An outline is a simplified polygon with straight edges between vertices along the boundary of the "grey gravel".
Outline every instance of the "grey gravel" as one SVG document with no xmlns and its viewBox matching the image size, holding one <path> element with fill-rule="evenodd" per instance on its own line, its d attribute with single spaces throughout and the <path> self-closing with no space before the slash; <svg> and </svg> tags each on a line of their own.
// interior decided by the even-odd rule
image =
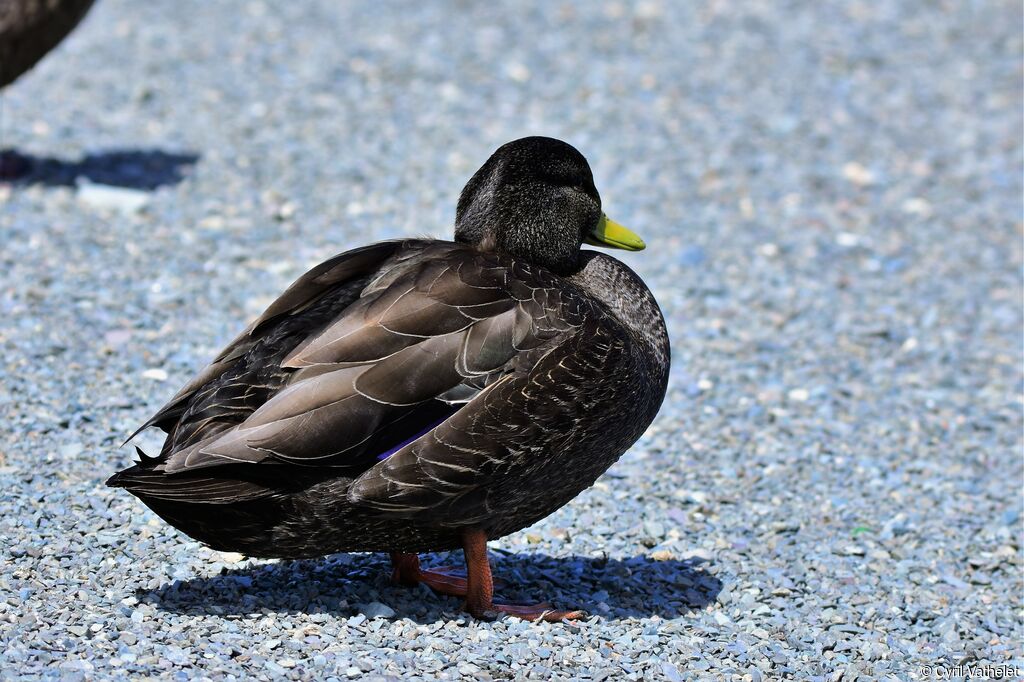
<svg viewBox="0 0 1024 682">
<path fill-rule="evenodd" d="M 2 95 L 2 142 L 36 159 L 33 176 L 0 190 L 0 422 L 0 536 L 0 669 L 5 677 L 80 679 L 220 679 L 923 680 L 923 666 L 966 662 L 1022 665 L 1022 280 L 1021 8 L 1019 2 L 845 3 L 708 2 L 408 3 L 137 2 L 102 0 L 64 45 Z M 664 307 L 674 342 L 673 375 L 664 410 L 647 434 L 593 489 L 534 528 L 491 544 L 496 573 L 510 583 L 501 596 L 588 608 L 592 618 L 575 625 L 473 621 L 452 599 L 390 585 L 385 556 L 339 555 L 316 561 L 264 562 L 209 551 L 163 524 L 129 495 L 102 487 L 106 477 L 133 457 L 120 442 L 294 277 L 330 254 L 369 241 L 406 235 L 448 235 L 460 186 L 495 146 L 525 134 L 551 134 L 576 144 L 591 160 L 609 214 L 643 234 L 652 248 L 626 258 L 648 281 Z M 84 197 L 78 179 L 146 193 L 144 210 L 112 210 Z"/>
</svg>

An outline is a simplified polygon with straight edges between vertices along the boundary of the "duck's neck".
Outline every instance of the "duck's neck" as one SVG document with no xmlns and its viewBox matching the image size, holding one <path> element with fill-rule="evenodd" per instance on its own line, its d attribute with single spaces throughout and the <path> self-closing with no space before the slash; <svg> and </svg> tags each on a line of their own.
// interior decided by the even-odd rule
<svg viewBox="0 0 1024 682">
<path fill-rule="evenodd" d="M 667 331 L 661 311 L 653 295 L 641 279 L 625 264 L 604 253 L 584 249 L 580 254 L 581 268 L 567 279 L 606 305 L 612 313 L 638 341 L 647 347 L 653 370 L 667 376 L 670 359 L 670 349 Z"/>
</svg>

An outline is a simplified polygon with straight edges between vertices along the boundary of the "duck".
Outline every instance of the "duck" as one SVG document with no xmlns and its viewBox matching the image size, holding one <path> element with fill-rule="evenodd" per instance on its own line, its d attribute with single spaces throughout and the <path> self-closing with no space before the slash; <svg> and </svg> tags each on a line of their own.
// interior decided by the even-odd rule
<svg viewBox="0 0 1024 682">
<path fill-rule="evenodd" d="M 0 0 L 0 90 L 5 88 L 34 66 L 76 27 L 92 6 L 94 0 Z M 0 148 L 0 182 L 15 180 L 27 174 L 31 169 L 31 163 L 28 158 L 11 149 Z"/>
<path fill-rule="evenodd" d="M 91 8 L 94 0 L 5 0 L 0 6 L 0 88 L 6 87 L 31 68 L 66 37 L 78 24 Z"/>
<path fill-rule="evenodd" d="M 480 620 L 507 616 L 548 621 L 586 618 L 586 611 L 554 609 L 549 603 L 515 604 L 496 601 L 486 544 L 539 522 L 588 488 L 639 439 L 658 413 L 666 391 L 670 360 L 669 337 L 660 307 L 641 277 L 620 260 L 583 244 L 637 252 L 646 246 L 640 236 L 606 216 L 587 159 L 569 143 L 549 137 L 525 137 L 500 146 L 468 181 L 458 198 L 453 241 L 421 237 L 378 242 L 340 253 L 306 272 L 128 439 L 153 426 L 167 433 L 160 453 L 150 456 L 137 447 L 139 462 L 111 477 L 106 484 L 127 490 L 173 527 L 216 550 L 260 558 L 301 559 L 343 552 L 387 552 L 395 584 L 426 584 L 437 593 L 463 598 L 463 609 Z M 462 549 L 466 567 L 422 568 L 418 554 Z"/>
</svg>

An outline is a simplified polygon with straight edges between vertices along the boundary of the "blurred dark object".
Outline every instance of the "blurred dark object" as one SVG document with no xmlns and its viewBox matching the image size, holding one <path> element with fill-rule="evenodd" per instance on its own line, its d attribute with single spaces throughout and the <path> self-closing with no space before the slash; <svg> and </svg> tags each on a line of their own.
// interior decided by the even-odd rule
<svg viewBox="0 0 1024 682">
<path fill-rule="evenodd" d="M 31 170 L 32 164 L 29 158 L 14 150 L 0 150 L 0 182 L 21 178 Z"/>
<path fill-rule="evenodd" d="M 93 4 L 93 0 L 0 0 L 0 89 L 7 86 L 32 67 L 47 53 L 57 45 L 81 20 Z"/>
<path fill-rule="evenodd" d="M 89 154 L 78 160 L 67 160 L 48 157 L 35 157 L 11 151 L 0 154 L 0 162 L 7 155 L 17 156 L 25 166 L 16 178 L 16 183 L 28 185 L 37 184 L 51 186 L 76 186 L 81 178 L 93 183 L 117 187 L 145 190 L 153 190 L 161 186 L 177 184 L 183 180 L 187 171 L 198 161 L 199 155 L 192 152 L 170 152 L 157 149 L 116 149 Z"/>
</svg>

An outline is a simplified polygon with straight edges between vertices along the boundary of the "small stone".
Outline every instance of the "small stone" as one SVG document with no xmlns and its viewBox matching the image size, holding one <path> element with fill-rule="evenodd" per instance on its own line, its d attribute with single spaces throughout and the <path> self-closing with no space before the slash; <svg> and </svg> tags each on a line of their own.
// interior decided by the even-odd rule
<svg viewBox="0 0 1024 682">
<path fill-rule="evenodd" d="M 120 213 L 125 215 L 139 212 L 150 202 L 150 194 L 144 191 L 101 184 L 86 181 L 79 184 L 77 194 L 79 201 L 93 208 Z"/>
<path fill-rule="evenodd" d="M 846 232 L 841 232 L 836 235 L 836 243 L 840 246 L 848 248 L 854 247 L 860 244 L 860 237 L 854 233 Z"/>
<path fill-rule="evenodd" d="M 842 168 L 842 173 L 844 178 L 855 185 L 863 187 L 872 184 L 875 180 L 875 176 L 871 171 L 861 164 L 856 162 L 847 162 Z"/>
<path fill-rule="evenodd" d="M 904 213 L 925 217 L 930 216 L 932 212 L 932 207 L 929 201 L 920 197 L 912 197 L 903 201 L 901 208 Z"/>
<path fill-rule="evenodd" d="M 115 329 L 105 333 L 104 340 L 109 347 L 116 348 L 122 346 L 130 340 L 132 336 L 132 329 Z"/>
<path fill-rule="evenodd" d="M 393 618 L 397 613 L 390 607 L 380 602 L 374 601 L 362 607 L 361 612 L 368 618 Z"/>
<path fill-rule="evenodd" d="M 791 401 L 798 402 L 806 402 L 809 398 L 809 390 L 802 388 L 795 388 L 788 392 L 787 396 Z"/>
<path fill-rule="evenodd" d="M 275 219 L 282 221 L 291 219 L 296 214 L 296 206 L 290 202 L 285 202 L 278 206 L 274 214 Z"/>
<path fill-rule="evenodd" d="M 513 80 L 522 83 L 528 81 L 532 75 L 530 71 L 524 64 L 517 62 L 512 62 L 507 66 L 506 71 L 507 75 Z"/>
<path fill-rule="evenodd" d="M 83 452 L 84 448 L 83 444 L 79 442 L 75 442 L 73 443 L 69 443 L 61 446 L 59 452 L 62 458 L 70 459 L 76 457 Z"/>
<path fill-rule="evenodd" d="M 169 376 L 165 370 L 158 368 L 151 368 L 146 370 L 142 374 L 143 377 L 149 379 L 162 382 L 167 380 Z"/>
</svg>

